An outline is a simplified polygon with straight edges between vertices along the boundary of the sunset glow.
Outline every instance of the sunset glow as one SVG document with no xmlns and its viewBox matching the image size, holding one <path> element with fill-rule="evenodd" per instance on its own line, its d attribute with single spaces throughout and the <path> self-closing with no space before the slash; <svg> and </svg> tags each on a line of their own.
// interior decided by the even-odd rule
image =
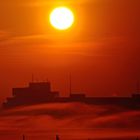
<svg viewBox="0 0 140 140">
<path fill-rule="evenodd" d="M 71 10 L 65 7 L 60 7 L 56 8 L 51 12 L 50 17 L 50 21 L 51 25 L 57 29 L 61 30 L 65 30 L 71 27 L 74 21 L 74 16 Z"/>
<path fill-rule="evenodd" d="M 0 0 L 0 92 L 0 140 L 140 140 L 140 0 Z"/>
</svg>

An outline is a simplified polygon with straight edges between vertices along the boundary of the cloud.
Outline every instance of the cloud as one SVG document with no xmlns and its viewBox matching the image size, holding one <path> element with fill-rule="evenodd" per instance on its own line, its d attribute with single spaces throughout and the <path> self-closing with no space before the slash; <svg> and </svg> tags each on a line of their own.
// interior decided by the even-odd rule
<svg viewBox="0 0 140 140">
<path fill-rule="evenodd" d="M 83 137 L 89 137 L 87 136 L 94 137 L 99 137 L 104 136 L 104 137 L 112 135 L 113 136 L 121 135 L 121 136 L 125 135 L 126 136 L 130 135 L 133 136 L 140 133 L 140 111 L 134 110 L 129 110 L 122 108 L 114 106 L 95 106 L 78 103 L 65 103 L 63 104 L 50 104 L 36 105 L 25 107 L 21 107 L 13 109 L 1 111 L 0 118 L 0 131 L 10 131 L 16 133 L 21 133 L 21 132 L 38 134 L 43 135 L 47 133 L 49 135 L 53 133 L 54 134 L 58 132 L 63 135 L 70 135 L 74 138 L 77 134 L 79 138 L 82 133 Z M 92 133 L 95 131 L 99 132 L 95 134 Z M 102 134 L 104 135 L 100 135 L 100 132 L 104 133 Z M 118 131 L 120 132 L 118 135 Z"/>
<path fill-rule="evenodd" d="M 93 1 L 89 0 L 76 0 L 78 1 L 73 0 L 69 0 L 65 1 L 65 0 L 60 1 L 58 0 L 59 1 L 45 0 L 23 0 L 25 1 L 21 0 L 22 1 L 17 0 L 9 1 L 11 0 L 6 0 L 0 3 L 2 4 L 0 5 L 5 6 L 11 7 L 15 6 L 13 7 L 17 6 L 22 7 L 22 6 L 29 7 L 27 6 L 32 7 L 38 7 L 42 6 L 41 7 L 53 5 L 55 4 L 55 5 L 59 4 L 57 5 L 73 4 L 76 5 L 74 4 L 78 5 L 76 4 L 80 5 L 78 4 L 94 3 L 99 1 L 95 0 L 91 0 Z"/>
<path fill-rule="evenodd" d="M 1 30 L 0 31 L 0 42 L 7 41 L 5 40 L 9 39 L 10 35 L 11 36 L 9 32 Z"/>
<path fill-rule="evenodd" d="M 69 120 L 70 124 L 68 124 L 74 127 L 74 126 L 79 124 L 84 127 L 95 128 L 114 128 L 118 127 L 123 128 L 121 127 L 127 128 L 125 127 L 132 128 L 130 127 L 140 128 L 140 122 L 138 118 L 140 117 L 140 111 L 126 111 L 126 109 L 121 108 L 117 107 L 103 106 L 95 106 L 77 103 L 72 103 L 68 104 L 52 104 L 34 105 L 34 106 L 15 108 L 17 109 L 4 110 L 1 114 L 1 119 L 4 118 L 10 118 L 8 117 L 14 118 L 15 121 L 18 122 L 18 119 L 23 121 L 27 119 L 29 119 L 35 116 L 36 116 L 43 119 L 43 118 L 50 119 L 55 121 L 59 121 L 66 122 L 63 120 Z"/>
</svg>

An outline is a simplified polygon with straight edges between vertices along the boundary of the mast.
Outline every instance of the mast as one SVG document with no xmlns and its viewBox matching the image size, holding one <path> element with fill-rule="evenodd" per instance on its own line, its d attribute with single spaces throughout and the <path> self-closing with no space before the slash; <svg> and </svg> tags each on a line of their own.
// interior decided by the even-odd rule
<svg viewBox="0 0 140 140">
<path fill-rule="evenodd" d="M 34 81 L 34 74 L 32 74 L 32 80 L 31 78 L 32 82 L 31 80 L 32 84 Z"/>
<path fill-rule="evenodd" d="M 23 135 L 23 140 L 25 140 L 25 135 Z"/>
<path fill-rule="evenodd" d="M 59 135 L 56 135 L 56 140 L 60 140 Z"/>
<path fill-rule="evenodd" d="M 69 75 L 69 88 L 70 96 L 72 93 L 72 83 L 71 76 L 71 72 Z"/>
<path fill-rule="evenodd" d="M 140 83 L 138 79 L 136 86 L 136 89 L 138 95 L 140 92 Z"/>
</svg>

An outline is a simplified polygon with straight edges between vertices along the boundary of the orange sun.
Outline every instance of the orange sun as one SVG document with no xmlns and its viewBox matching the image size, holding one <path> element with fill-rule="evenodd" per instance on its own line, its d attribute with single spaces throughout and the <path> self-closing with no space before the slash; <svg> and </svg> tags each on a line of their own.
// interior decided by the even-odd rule
<svg viewBox="0 0 140 140">
<path fill-rule="evenodd" d="M 50 22 L 53 27 L 59 30 L 65 30 L 71 27 L 74 22 L 74 15 L 73 13 L 69 8 L 65 7 L 58 7 L 56 8 L 51 12 L 50 17 Z"/>
</svg>

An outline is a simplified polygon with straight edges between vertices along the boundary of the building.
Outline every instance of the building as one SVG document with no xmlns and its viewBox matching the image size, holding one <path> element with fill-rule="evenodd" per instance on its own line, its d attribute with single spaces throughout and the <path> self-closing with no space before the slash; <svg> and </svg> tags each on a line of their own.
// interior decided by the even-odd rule
<svg viewBox="0 0 140 140">
<path fill-rule="evenodd" d="M 7 107 L 11 107 L 16 106 L 23 105 L 36 104 L 46 102 L 50 102 L 55 101 L 53 100 L 59 97 L 59 92 L 55 91 L 51 91 L 51 86 L 50 82 L 40 82 L 36 83 L 32 82 L 31 84 L 30 82 L 28 87 L 20 88 L 13 88 L 12 93 L 13 97 L 8 97 L 6 102 L 2 104 L 4 105 L 3 106 L 7 108 Z"/>
<path fill-rule="evenodd" d="M 76 102 L 80 102 L 88 104 L 101 105 L 114 105 L 127 107 L 133 109 L 140 109 L 140 94 L 138 93 L 134 94 L 133 93 L 131 97 L 86 97 L 86 95 L 82 93 L 79 94 L 75 93 L 70 93 L 70 96 L 68 97 L 61 97 L 57 91 L 52 91 L 50 82 L 32 82 L 31 84 L 30 82 L 28 87 L 20 88 L 13 88 L 12 92 L 13 96 L 14 97 L 7 98 L 7 100 L 3 105 L 4 108 L 9 108 L 17 106 L 21 106 L 37 104 L 48 103 L 59 103 Z"/>
</svg>

